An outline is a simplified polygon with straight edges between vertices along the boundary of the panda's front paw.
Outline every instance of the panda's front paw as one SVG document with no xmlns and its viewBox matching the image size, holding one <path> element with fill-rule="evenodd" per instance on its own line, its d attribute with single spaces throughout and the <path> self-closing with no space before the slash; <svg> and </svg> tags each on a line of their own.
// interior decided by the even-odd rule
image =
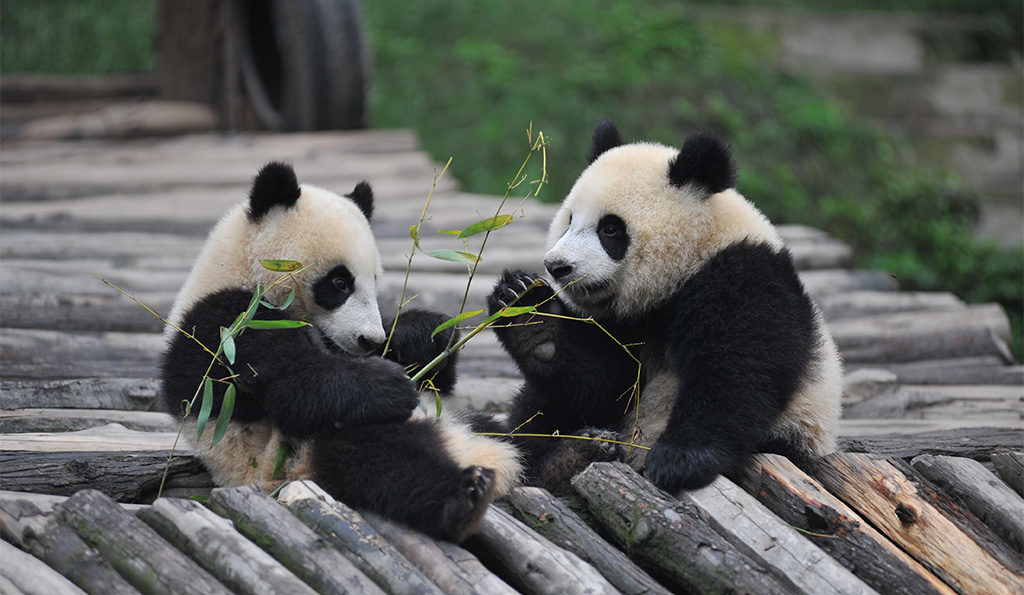
<svg viewBox="0 0 1024 595">
<path fill-rule="evenodd" d="M 399 423 L 406 421 L 419 404 L 419 393 L 400 365 L 380 358 L 366 358 L 364 374 L 366 386 L 357 392 L 358 405 L 346 421 L 358 424 L 376 424 Z"/>
<path fill-rule="evenodd" d="M 496 284 L 494 289 L 488 299 L 489 314 L 493 314 L 499 310 L 508 307 L 533 306 L 545 312 L 554 312 L 560 309 L 553 290 L 547 282 L 539 275 L 522 271 L 514 271 L 506 270 Z"/>
<path fill-rule="evenodd" d="M 516 316 L 499 319 L 493 327 L 503 345 L 520 364 L 532 365 L 536 363 L 546 364 L 554 360 L 556 353 L 557 320 L 541 317 L 531 313 Z M 560 314 L 563 309 L 552 288 L 540 276 L 520 271 L 505 271 L 488 298 L 488 306 L 491 314 L 507 307 L 533 306 L 538 312 Z"/>
<path fill-rule="evenodd" d="M 658 487 L 674 495 L 681 490 L 690 490 L 702 488 L 709 484 L 720 474 L 727 470 L 731 460 L 727 453 L 715 447 L 685 447 L 659 440 L 652 448 L 645 461 L 645 473 L 648 479 Z"/>
</svg>

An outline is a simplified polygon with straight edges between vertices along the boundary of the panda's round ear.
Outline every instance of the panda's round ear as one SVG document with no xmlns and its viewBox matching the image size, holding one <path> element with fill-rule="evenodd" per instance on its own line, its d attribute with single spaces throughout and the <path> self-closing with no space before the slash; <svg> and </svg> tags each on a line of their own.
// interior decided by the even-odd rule
<svg viewBox="0 0 1024 595">
<path fill-rule="evenodd" d="M 701 188 L 709 194 L 714 194 L 735 186 L 736 176 L 730 146 L 716 135 L 705 132 L 700 132 L 689 136 L 677 155 L 670 161 L 668 174 L 671 185 L 681 188 L 688 184 Z"/>
<path fill-rule="evenodd" d="M 373 192 L 369 183 L 365 181 L 361 181 L 355 187 L 352 192 L 345 196 L 349 198 L 358 206 L 365 216 L 368 221 L 372 218 L 374 208 L 373 203 Z"/>
<path fill-rule="evenodd" d="M 249 218 L 253 223 L 257 222 L 271 209 L 278 206 L 289 208 L 294 206 L 301 193 L 294 170 L 290 165 L 279 162 L 271 162 L 262 167 L 254 179 L 249 198 Z"/>
<path fill-rule="evenodd" d="M 597 125 L 594 130 L 591 149 L 589 157 L 588 163 L 592 163 L 602 154 L 608 150 L 619 146 L 623 144 L 620 134 L 614 122 L 607 118 L 603 118 Z"/>
</svg>

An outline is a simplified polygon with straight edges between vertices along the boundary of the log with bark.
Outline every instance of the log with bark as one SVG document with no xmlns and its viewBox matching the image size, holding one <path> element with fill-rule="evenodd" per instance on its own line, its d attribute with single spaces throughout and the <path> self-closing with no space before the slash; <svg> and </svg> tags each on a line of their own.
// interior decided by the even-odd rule
<svg viewBox="0 0 1024 595">
<path fill-rule="evenodd" d="M 477 530 L 467 542 L 467 546 L 478 553 L 484 560 L 490 560 L 503 570 L 498 574 L 506 576 L 511 583 L 525 593 L 539 595 L 619 593 L 620 592 L 594 568 L 574 554 L 559 547 L 535 532 L 503 510 L 492 505 L 484 515 Z"/>
<path fill-rule="evenodd" d="M 239 531 L 265 550 L 305 582 L 319 592 L 383 593 L 375 584 L 342 555 L 291 514 L 284 506 L 276 502 L 267 494 L 252 486 L 216 489 L 211 492 L 210 505 L 215 512 L 231 520 Z"/>
<path fill-rule="evenodd" d="M 1020 573 L 1020 557 L 970 513 L 954 505 L 937 489 L 916 475 L 908 465 L 897 459 L 864 454 L 836 453 L 826 457 L 816 465 L 813 474 L 827 490 L 841 498 L 868 521 L 953 588 L 961 592 L 1018 593 L 1024 577 Z"/>
<path fill-rule="evenodd" d="M 870 586 L 880 592 L 908 595 L 931 593 L 950 595 L 954 592 L 933 574 L 883 536 L 853 510 L 833 495 L 786 458 L 779 455 L 763 454 L 755 456 L 749 466 L 740 473 L 738 479 L 743 487 L 786 523 L 801 531 L 802 535 L 816 544 Z"/>
<path fill-rule="evenodd" d="M 991 457 L 991 461 L 999 476 L 1015 491 L 1024 498 L 1024 452 L 1003 451 L 992 453 Z"/>
<path fill-rule="evenodd" d="M 903 459 L 909 459 L 922 454 L 960 456 L 984 462 L 988 461 L 994 451 L 1017 447 L 1024 442 L 1024 430 L 1012 428 L 986 427 L 977 427 L 919 433 L 908 435 L 902 433 L 839 439 L 839 450 L 848 452 L 869 453 L 892 456 Z"/>
<path fill-rule="evenodd" d="M 85 592 L 59 573 L 31 555 L 20 550 L 5 541 L 0 540 L 0 558 L 3 562 L 0 566 L 0 593 L 15 595 L 51 594 L 64 595 L 84 595 Z"/>
<path fill-rule="evenodd" d="M 187 593 L 201 594 L 230 593 L 227 589 L 197 564 L 164 540 L 152 529 L 98 490 L 82 490 L 57 507 L 60 515 L 83 539 L 96 549 L 125 579 L 142 592 Z"/>
<path fill-rule="evenodd" d="M 654 594 L 665 594 L 670 593 L 646 572 L 640 568 L 618 549 L 608 543 L 563 502 L 542 488 L 530 487 L 521 487 L 513 490 L 508 498 L 517 518 L 548 539 L 592 565 L 619 590 L 629 595 Z"/>
<path fill-rule="evenodd" d="M 264 594 L 285 593 L 311 595 L 315 592 L 265 551 L 235 530 L 230 521 L 214 513 L 193 499 L 159 498 L 150 506 L 139 511 L 136 515 L 154 529 L 169 542 L 189 556 L 233 591 L 240 593 Z"/>
<path fill-rule="evenodd" d="M 631 558 L 671 583 L 669 587 L 681 590 L 711 593 L 739 592 L 762 593 L 791 593 L 797 588 L 791 581 L 782 577 L 716 532 L 693 503 L 681 502 L 655 487 L 628 466 L 621 463 L 594 463 L 572 480 L 574 489 L 584 498 L 590 511 L 608 534 Z"/>
<path fill-rule="evenodd" d="M 297 517 L 338 550 L 360 570 L 386 591 L 414 594 L 439 594 L 443 592 L 391 544 L 363 519 L 362 515 L 346 505 L 337 501 L 310 480 L 289 483 L 282 489 L 278 497 Z"/>
<path fill-rule="evenodd" d="M 0 380 L 0 391 L 3 395 L 5 408 L 45 407 L 58 408 L 77 408 L 145 411 L 151 409 L 155 402 L 157 391 L 157 382 L 151 379 L 139 378 L 79 378 L 67 380 L 46 379 L 42 380 Z"/>
<path fill-rule="evenodd" d="M 911 466 L 920 474 L 966 505 L 969 510 L 1018 552 L 1024 553 L 1024 500 L 984 466 L 976 461 L 960 457 L 921 455 L 911 460 Z"/>
</svg>

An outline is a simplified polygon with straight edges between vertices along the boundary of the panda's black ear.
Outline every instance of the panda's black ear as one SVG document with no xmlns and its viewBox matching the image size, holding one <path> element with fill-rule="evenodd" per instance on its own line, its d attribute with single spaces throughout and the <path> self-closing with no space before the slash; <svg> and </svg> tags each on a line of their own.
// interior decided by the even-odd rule
<svg viewBox="0 0 1024 595">
<path fill-rule="evenodd" d="M 623 144 L 620 134 L 615 124 L 609 118 L 603 118 L 597 125 L 593 134 L 592 145 L 588 163 L 592 163 L 602 154 L 608 150 L 619 146 Z"/>
<path fill-rule="evenodd" d="M 300 195 L 300 190 L 295 173 L 290 165 L 279 162 L 271 162 L 262 167 L 253 182 L 249 200 L 249 218 L 253 223 L 257 222 L 269 211 L 273 208 L 279 206 L 290 208 L 294 206 Z"/>
<path fill-rule="evenodd" d="M 727 143 L 711 133 L 700 132 L 690 136 L 685 142 L 677 155 L 670 161 L 668 175 L 672 186 L 681 187 L 688 184 L 702 188 L 709 194 L 714 194 L 735 186 L 736 177 L 731 150 Z"/>
<path fill-rule="evenodd" d="M 374 208 L 373 201 L 373 192 L 369 183 L 365 181 L 361 181 L 355 187 L 352 192 L 346 195 L 349 198 L 358 206 L 365 216 L 368 221 L 372 218 Z"/>
</svg>

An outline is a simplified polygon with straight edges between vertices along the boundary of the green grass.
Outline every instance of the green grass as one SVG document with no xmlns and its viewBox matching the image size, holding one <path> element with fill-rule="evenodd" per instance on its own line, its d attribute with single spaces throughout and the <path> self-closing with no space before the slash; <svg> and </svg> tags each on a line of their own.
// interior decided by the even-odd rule
<svg viewBox="0 0 1024 595">
<path fill-rule="evenodd" d="M 152 45 L 155 28 L 155 0 L 1 0 L 0 5 L 0 70 L 3 74 L 34 73 L 85 75 L 153 70 L 154 64 Z"/>
</svg>

